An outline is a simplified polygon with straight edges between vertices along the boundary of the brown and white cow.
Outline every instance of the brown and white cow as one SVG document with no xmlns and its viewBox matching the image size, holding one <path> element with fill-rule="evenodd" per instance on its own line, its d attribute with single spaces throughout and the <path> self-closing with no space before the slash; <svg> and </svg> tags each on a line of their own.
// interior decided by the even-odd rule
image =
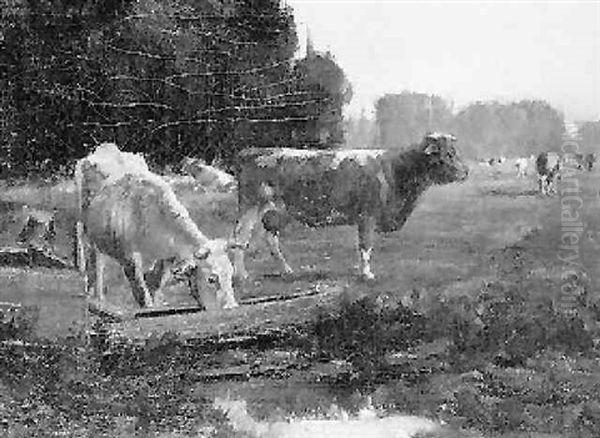
<svg viewBox="0 0 600 438">
<path fill-rule="evenodd" d="M 240 214 L 233 236 L 242 247 L 247 247 L 257 222 L 262 222 L 272 254 L 278 259 L 285 273 L 292 273 L 292 269 L 284 258 L 279 245 L 279 233 L 290 217 L 311 227 L 352 224 L 358 226 L 361 275 L 368 279 L 374 278 L 370 265 L 375 231 L 390 232 L 401 228 L 414 208 L 420 195 L 430 186 L 464 180 L 468 174 L 468 169 L 458 156 L 454 145 L 455 137 L 448 134 L 431 133 L 419 143 L 404 151 L 366 150 L 343 150 L 245 149 L 238 157 L 239 206 Z M 236 276 L 247 279 L 242 250 L 236 250 L 234 263 Z"/>
<path fill-rule="evenodd" d="M 556 185 L 557 181 L 560 177 L 560 171 L 561 167 L 559 155 L 553 152 L 541 152 L 536 159 L 536 165 L 538 176 L 538 184 L 540 193 L 544 195 L 549 195 L 556 192 Z"/>
<path fill-rule="evenodd" d="M 79 269 L 86 276 L 87 290 L 103 301 L 104 254 L 110 256 L 120 263 L 130 283 L 133 294 L 140 307 L 153 306 L 154 295 L 166 285 L 172 273 L 187 277 L 191 293 L 196 300 L 207 308 L 228 308 L 236 306 L 231 282 L 232 266 L 227 256 L 228 242 L 220 239 L 210 240 L 201 233 L 185 208 L 177 199 L 171 187 L 159 176 L 151 172 L 142 156 L 121 151 L 112 142 L 99 145 L 95 152 L 77 163 L 75 174 L 79 205 L 76 242 L 77 248 L 76 256 Z M 210 283 L 209 287 L 216 290 L 214 294 L 199 295 L 204 289 L 203 281 Z M 86 242 L 92 247 L 90 258 L 95 266 L 89 266 L 85 252 Z"/>
</svg>

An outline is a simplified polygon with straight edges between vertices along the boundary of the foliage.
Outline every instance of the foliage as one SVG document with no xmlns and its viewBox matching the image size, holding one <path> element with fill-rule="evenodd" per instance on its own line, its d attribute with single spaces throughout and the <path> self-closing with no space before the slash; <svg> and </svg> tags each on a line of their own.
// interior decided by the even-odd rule
<svg viewBox="0 0 600 438">
<path fill-rule="evenodd" d="M 194 391 L 194 374 L 189 372 L 194 365 L 189 361 L 173 362 L 160 373 L 146 364 L 150 357 L 166 357 L 161 349 L 172 344 L 173 339 L 155 340 L 139 347 L 123 345 L 119 348 L 120 358 L 130 365 L 127 373 L 108 372 L 102 365 L 110 351 L 107 345 L 102 348 L 97 344 L 88 347 L 81 336 L 75 335 L 59 342 L 40 342 L 22 345 L 16 344 L 1 344 L 0 349 L 0 402 L 4 408 L 0 412 L 0 430 L 7 436 L 111 436 L 163 436 L 167 433 L 173 433 L 177 436 L 241 436 L 233 431 L 223 413 L 213 407 L 212 401 Z"/>
<path fill-rule="evenodd" d="M 600 146 L 600 121 L 589 121 L 591 122 L 586 122 L 581 125 L 578 130 L 578 135 L 580 139 L 581 143 L 581 150 L 587 152 L 597 152 Z"/>
<path fill-rule="evenodd" d="M 367 118 L 363 110 L 358 118 L 350 117 L 346 118 L 344 122 L 345 136 L 346 141 L 345 144 L 347 148 L 352 149 L 372 148 L 376 146 L 376 127 L 374 121 Z"/>
<path fill-rule="evenodd" d="M 580 314 L 584 311 L 585 303 L 580 303 L 581 309 L 567 312 L 553 306 L 552 302 L 534 300 L 527 290 L 518 285 L 490 284 L 475 297 L 431 298 L 426 310 L 418 312 L 399 303 L 381 307 L 375 298 L 366 298 L 350 303 L 343 303 L 339 314 L 322 314 L 313 329 L 316 342 L 313 346 L 317 355 L 349 361 L 354 365 L 362 380 L 375 378 L 379 373 L 390 373 L 386 366 L 387 356 L 393 352 L 444 339 L 449 342 L 444 354 L 446 365 L 459 373 L 485 363 L 492 363 L 502 366 L 523 366 L 529 358 L 548 349 L 569 354 L 592 354 L 594 350 L 593 340 L 597 333 L 587 326 Z"/>
<path fill-rule="evenodd" d="M 405 91 L 399 94 L 386 94 L 375 102 L 375 117 L 378 135 L 377 142 L 379 147 L 389 149 L 407 146 L 420 140 L 427 131 L 448 131 L 452 120 L 452 109 L 440 96 Z"/>
<path fill-rule="evenodd" d="M 297 40 L 292 10 L 276 0 L 223 2 L 182 0 L 98 1 L 73 2 L 59 1 L 45 2 L 1 0 L 2 22 L 0 46 L 0 79 L 3 92 L 0 100 L 3 127 L 2 158 L 16 174 L 29 170 L 53 169 L 83 155 L 98 141 L 114 141 L 127 150 L 146 153 L 151 160 L 161 165 L 177 162 L 184 156 L 193 155 L 210 160 L 218 156 L 228 162 L 239 148 L 247 146 L 298 145 L 320 143 L 320 133 L 323 128 L 333 133 L 325 142 L 340 142 L 337 126 L 341 121 L 341 106 L 348 101 L 349 87 L 342 71 L 329 56 L 318 55 L 310 60 L 293 61 Z"/>
<path fill-rule="evenodd" d="M 494 102 L 477 102 L 460 111 L 455 117 L 452 128 L 461 142 L 461 146 L 467 156 L 478 159 L 503 156 L 523 156 L 536 155 L 544 151 L 559 151 L 564 130 L 564 123 L 562 114 L 543 101 L 524 101 L 505 104 Z"/>
</svg>

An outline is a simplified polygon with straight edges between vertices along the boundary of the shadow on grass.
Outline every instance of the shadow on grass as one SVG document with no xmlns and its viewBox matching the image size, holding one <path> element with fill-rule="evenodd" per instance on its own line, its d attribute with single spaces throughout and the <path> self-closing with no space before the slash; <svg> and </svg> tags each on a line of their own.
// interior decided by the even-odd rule
<svg viewBox="0 0 600 438">
<path fill-rule="evenodd" d="M 502 188 L 495 188 L 487 190 L 482 190 L 482 194 L 485 196 L 501 196 L 513 198 L 522 197 L 536 197 L 540 196 L 538 190 L 531 189 L 529 190 L 514 190 Z"/>
<path fill-rule="evenodd" d="M 261 279 L 279 281 L 287 283 L 304 282 L 309 282 L 333 280 L 338 280 L 346 276 L 337 272 L 318 270 L 307 270 L 305 271 L 297 271 L 291 274 L 277 273 L 268 273 L 263 275 Z"/>
</svg>

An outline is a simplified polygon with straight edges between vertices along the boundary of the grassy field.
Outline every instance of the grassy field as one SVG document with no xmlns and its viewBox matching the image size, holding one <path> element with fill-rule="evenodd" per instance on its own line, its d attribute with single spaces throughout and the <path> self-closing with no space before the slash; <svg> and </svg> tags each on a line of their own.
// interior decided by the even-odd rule
<svg viewBox="0 0 600 438">
<path fill-rule="evenodd" d="M 276 304 L 246 306 L 221 314 L 200 314 L 139 320 L 116 326 L 125 338 L 140 340 L 136 345 L 95 346 L 83 356 L 85 364 L 73 370 L 56 359 L 61 386 L 86 401 L 94 415 L 74 420 L 89 437 L 97 433 L 99 417 L 122 428 L 121 436 L 161 436 L 199 436 L 198 424 L 212 424 L 218 433 L 238 435 L 209 402 L 223 396 L 247 401 L 247 415 L 268 422 L 305 414 L 314 417 L 330 416 L 333 404 L 353 414 L 369 394 L 376 409 L 388 415 L 403 412 L 445 421 L 446 425 L 430 436 L 597 437 L 600 430 L 600 369 L 598 339 L 600 252 L 600 172 L 578 174 L 577 202 L 560 196 L 538 197 L 534 178 L 516 179 L 511 169 L 504 172 L 473 164 L 468 182 L 430 189 L 401 232 L 379 236 L 372 263 L 377 280 L 365 284 L 356 277 L 356 231 L 348 226 L 315 230 L 293 225 L 282 236 L 283 249 L 297 274 L 290 278 L 279 278 L 275 264 L 262 242 L 253 246 L 247 264 L 252 279 L 235 292 L 240 299 L 318 289 L 320 296 Z M 81 280 L 71 271 L 32 270 L 26 271 L 4 268 L 0 272 L 4 282 L 3 298 L 40 305 L 39 332 L 45 335 L 64 334 L 66 326 L 82 324 Z M 1 198 L 5 212 L 0 241 L 8 245 L 17 222 L 7 219 L 21 202 L 60 209 L 58 254 L 69 256 L 71 245 L 68 232 L 72 222 L 72 194 L 67 184 L 51 188 L 16 187 L 5 190 Z M 236 199 L 226 194 L 201 195 L 184 189 L 178 194 L 202 229 L 210 236 L 227 236 L 233 225 Z M 133 308 L 133 302 L 117 267 L 110 272 L 110 300 L 116 305 Z M 576 207 L 584 225 L 578 241 L 567 249 L 569 226 L 561 213 L 568 206 Z M 218 344 L 206 340 L 230 333 L 270 333 L 247 345 L 243 341 Z M 40 404 L 68 418 L 79 410 L 50 394 Z M 8 369 L 27 362 L 16 347 L 6 347 L 4 364 Z M 168 295 L 169 304 L 192 304 L 182 287 L 174 287 Z M 3 381 L 5 398 L 15 399 L 14 387 L 22 378 Z M 24 421 L 35 415 L 15 404 L 14 410 Z M 115 400 L 91 400 L 91 394 L 114 394 Z M 23 390 L 20 401 L 34 396 Z"/>
</svg>

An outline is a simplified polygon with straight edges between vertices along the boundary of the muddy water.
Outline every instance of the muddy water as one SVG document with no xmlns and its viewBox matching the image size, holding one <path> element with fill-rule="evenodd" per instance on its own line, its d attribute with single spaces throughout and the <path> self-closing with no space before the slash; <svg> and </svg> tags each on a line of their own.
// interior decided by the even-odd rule
<svg viewBox="0 0 600 438">
<path fill-rule="evenodd" d="M 206 385 L 202 385 L 197 388 L 198 395 L 202 394 L 215 401 L 213 406 L 225 412 L 232 427 L 240 432 L 259 437 L 327 437 L 331 436 L 358 437 L 412 437 L 419 433 L 433 432 L 441 429 L 441 424 L 428 418 L 401 414 L 387 409 L 380 390 L 369 393 L 362 393 L 355 389 L 308 381 L 305 376 L 295 376 L 285 380 L 255 379 L 244 382 L 222 382 Z"/>
<path fill-rule="evenodd" d="M 263 438 L 272 437 L 299 438 L 339 436 L 348 437 L 388 437 L 407 438 L 412 437 L 419 433 L 433 432 L 439 429 L 440 425 L 431 420 L 421 417 L 402 415 L 386 415 L 378 411 L 371 405 L 364 407 L 354 414 L 350 414 L 332 403 L 326 411 L 320 414 L 308 414 L 297 416 L 290 415 L 285 420 L 267 421 L 258 421 L 248 413 L 248 405 L 246 401 L 223 398 L 216 398 L 214 406 L 225 412 L 233 428 L 237 431 Z"/>
</svg>

